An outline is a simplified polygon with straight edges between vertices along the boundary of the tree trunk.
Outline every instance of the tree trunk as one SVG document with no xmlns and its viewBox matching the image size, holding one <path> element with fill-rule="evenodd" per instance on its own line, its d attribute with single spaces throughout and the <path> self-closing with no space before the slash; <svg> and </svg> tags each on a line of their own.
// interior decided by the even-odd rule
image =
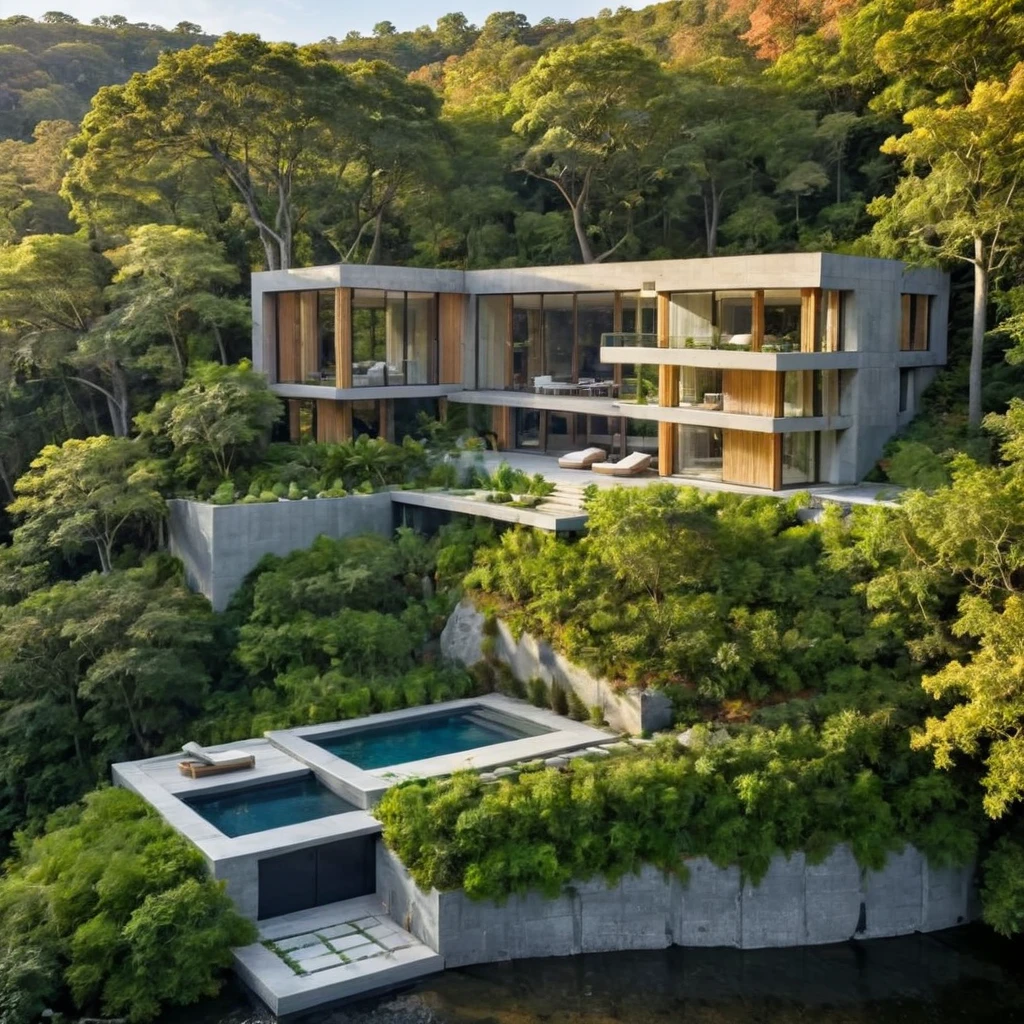
<svg viewBox="0 0 1024 1024">
<path fill-rule="evenodd" d="M 382 227 L 384 211 L 383 207 L 378 209 L 374 221 L 374 233 L 372 242 L 366 260 L 367 265 L 375 264 L 379 260 L 382 240 Z"/>
<path fill-rule="evenodd" d="M 213 322 L 212 328 L 218 349 L 222 365 L 228 366 L 228 359 L 225 346 L 224 346 L 222 334 L 218 325 Z"/>
<path fill-rule="evenodd" d="M 119 416 L 119 420 L 115 428 L 115 435 L 119 437 L 127 437 L 129 433 L 129 402 L 128 387 L 126 375 L 120 364 L 115 361 L 112 371 L 112 388 Z"/>
<path fill-rule="evenodd" d="M 970 426 L 977 427 L 981 425 L 982 413 L 981 391 L 982 387 L 982 368 L 985 336 L 988 283 L 988 270 L 985 262 L 984 243 L 981 237 L 975 237 L 974 242 L 975 249 L 974 268 L 974 293 L 971 353 L 969 375 L 969 400 L 968 417 Z"/>
<path fill-rule="evenodd" d="M 706 238 L 706 249 L 708 257 L 714 257 L 717 249 L 717 236 L 721 207 L 721 196 L 712 181 L 703 191 L 702 196 L 703 200 Z"/>
<path fill-rule="evenodd" d="M 111 559 L 110 544 L 102 538 L 97 538 L 95 542 L 101 566 L 101 573 L 106 576 L 111 570 Z"/>
<path fill-rule="evenodd" d="M 7 502 L 13 502 L 16 496 L 13 490 L 12 482 L 3 459 L 0 457 L 0 482 L 2 482 L 7 496 Z"/>
<path fill-rule="evenodd" d="M 573 225 L 581 252 L 581 259 L 584 264 L 592 264 L 596 260 L 588 237 L 583 219 L 583 204 L 581 200 L 572 206 Z"/>
</svg>

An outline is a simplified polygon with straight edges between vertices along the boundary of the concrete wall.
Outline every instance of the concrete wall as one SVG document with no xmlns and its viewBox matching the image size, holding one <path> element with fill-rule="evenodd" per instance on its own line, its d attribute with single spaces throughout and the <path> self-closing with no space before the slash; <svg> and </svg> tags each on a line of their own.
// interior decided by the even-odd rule
<svg viewBox="0 0 1024 1024">
<path fill-rule="evenodd" d="M 169 550 L 184 562 L 187 584 L 210 599 L 215 610 L 223 610 L 245 577 L 265 554 L 286 555 L 293 551 L 308 548 L 319 535 L 340 538 L 365 533 L 389 536 L 393 530 L 391 499 L 389 491 L 368 495 L 218 506 L 180 499 L 169 501 Z"/>
<path fill-rule="evenodd" d="M 574 883 L 552 900 L 535 893 L 511 897 L 504 905 L 470 899 L 461 891 L 424 893 L 415 885 L 398 859 L 380 841 L 377 862 L 378 895 L 394 920 L 443 956 L 447 968 L 502 960 L 621 950 L 658 949 L 671 946 L 725 946 L 746 949 L 827 944 L 858 938 L 879 938 L 952 927 L 974 916 L 973 866 L 956 869 L 932 869 L 924 856 L 911 846 L 890 858 L 881 872 L 860 869 L 848 847 L 840 844 L 822 864 L 808 865 L 803 854 L 776 855 L 759 886 L 741 882 L 738 868 L 717 868 L 704 857 L 688 859 L 689 879 L 685 882 L 648 867 L 610 887 L 601 879 Z"/>
<path fill-rule="evenodd" d="M 524 633 L 517 641 L 506 624 L 499 619 L 493 656 L 509 667 L 516 678 L 525 684 L 532 678 L 541 678 L 550 686 L 553 681 L 574 691 L 588 709 L 596 705 L 602 707 L 605 719 L 612 728 L 629 733 L 653 732 L 673 725 L 673 710 L 670 700 L 661 693 L 636 689 L 618 691 L 607 681 L 596 677 L 557 652 L 546 642 Z M 448 659 L 469 666 L 483 660 L 484 616 L 468 602 L 463 602 L 453 612 L 440 637 L 442 654 Z"/>
</svg>

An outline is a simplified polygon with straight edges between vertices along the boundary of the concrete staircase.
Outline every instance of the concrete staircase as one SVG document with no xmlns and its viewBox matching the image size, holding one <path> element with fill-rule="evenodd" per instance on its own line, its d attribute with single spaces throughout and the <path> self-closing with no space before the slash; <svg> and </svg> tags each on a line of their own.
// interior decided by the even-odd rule
<svg viewBox="0 0 1024 1024">
<path fill-rule="evenodd" d="M 582 512 L 586 486 L 561 483 L 556 483 L 554 492 L 543 499 L 537 508 L 546 512 L 562 515 L 575 515 Z"/>
</svg>

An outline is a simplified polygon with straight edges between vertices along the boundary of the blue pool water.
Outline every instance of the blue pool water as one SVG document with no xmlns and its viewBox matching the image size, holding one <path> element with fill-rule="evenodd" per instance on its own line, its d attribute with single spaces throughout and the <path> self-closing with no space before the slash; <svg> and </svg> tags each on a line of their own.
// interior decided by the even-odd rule
<svg viewBox="0 0 1024 1024">
<path fill-rule="evenodd" d="M 446 755 L 549 732 L 546 728 L 521 719 L 493 718 L 471 710 L 411 719 L 391 725 L 372 727 L 312 741 L 329 752 L 363 769 L 372 769 Z"/>
<path fill-rule="evenodd" d="M 312 774 L 297 779 L 238 789 L 223 793 L 191 797 L 185 800 L 189 806 L 228 837 L 235 837 L 341 813 L 358 809 L 324 787 Z"/>
</svg>

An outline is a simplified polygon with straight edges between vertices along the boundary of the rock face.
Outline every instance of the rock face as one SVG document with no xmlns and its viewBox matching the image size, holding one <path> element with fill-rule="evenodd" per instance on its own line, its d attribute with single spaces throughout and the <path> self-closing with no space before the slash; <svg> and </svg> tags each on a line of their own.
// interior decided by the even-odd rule
<svg viewBox="0 0 1024 1024">
<path fill-rule="evenodd" d="M 619 692 L 611 684 L 565 658 L 544 641 L 525 633 L 516 640 L 505 623 L 498 619 L 493 655 L 499 661 L 507 665 L 518 680 L 525 684 L 532 678 L 542 678 L 549 686 L 554 683 L 573 690 L 587 708 L 600 706 L 610 727 L 624 732 L 639 733 L 667 728 L 673 724 L 673 710 L 670 700 L 660 692 L 634 689 Z M 441 654 L 448 660 L 471 666 L 483 659 L 484 616 L 465 600 L 454 610 L 441 635 Z"/>
</svg>

